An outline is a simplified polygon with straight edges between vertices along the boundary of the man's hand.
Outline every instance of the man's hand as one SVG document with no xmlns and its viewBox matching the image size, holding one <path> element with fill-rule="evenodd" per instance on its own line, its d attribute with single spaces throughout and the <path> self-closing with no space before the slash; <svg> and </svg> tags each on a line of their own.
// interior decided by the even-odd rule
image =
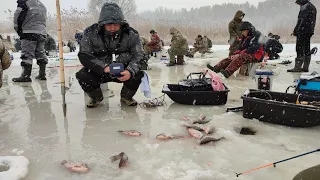
<svg viewBox="0 0 320 180">
<path fill-rule="evenodd" d="M 108 65 L 106 68 L 105 66 L 104 72 L 106 73 L 110 73 L 110 69 Z"/>
<path fill-rule="evenodd" d="M 129 80 L 131 77 L 131 73 L 127 70 L 122 71 L 120 74 L 123 75 L 120 79 L 119 77 L 118 80 L 123 81 L 121 82 Z"/>
</svg>

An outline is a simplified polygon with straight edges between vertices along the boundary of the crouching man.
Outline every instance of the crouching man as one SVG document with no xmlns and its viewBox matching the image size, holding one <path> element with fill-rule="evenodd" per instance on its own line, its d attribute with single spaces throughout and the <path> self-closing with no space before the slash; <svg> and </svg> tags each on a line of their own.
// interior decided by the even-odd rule
<svg viewBox="0 0 320 180">
<path fill-rule="evenodd" d="M 80 71 L 75 74 L 83 90 L 87 93 L 90 98 L 90 102 L 86 105 L 89 108 L 97 107 L 103 99 L 103 95 L 100 88 L 100 84 L 111 82 L 124 83 L 121 92 L 121 102 L 131 106 L 136 106 L 137 102 L 133 98 L 140 86 L 141 80 L 144 75 L 142 71 L 140 71 L 140 61 L 143 57 L 143 52 L 138 32 L 129 26 L 129 25 L 125 19 L 121 9 L 116 3 L 105 3 L 102 7 L 98 23 L 92 25 L 85 30 L 81 43 L 80 50 L 78 56 L 80 61 L 84 67 Z M 124 69 L 120 74 L 123 76 L 117 78 L 112 74 L 109 66 L 113 63 L 123 63 Z M 116 57 L 116 62 L 113 62 L 113 53 Z"/>
<path fill-rule="evenodd" d="M 208 64 L 207 67 L 217 73 L 220 72 L 227 78 L 228 78 L 243 65 L 249 63 L 259 62 L 262 60 L 264 52 L 263 47 L 264 46 L 259 43 L 259 39 L 261 35 L 260 31 L 255 30 L 255 28 L 251 23 L 247 22 L 243 22 L 241 26 L 240 30 L 242 33 L 242 43 L 241 41 L 240 46 L 234 53 L 234 55 L 232 55 L 225 59 L 221 60 L 218 64 L 213 67 L 212 66 Z"/>
</svg>

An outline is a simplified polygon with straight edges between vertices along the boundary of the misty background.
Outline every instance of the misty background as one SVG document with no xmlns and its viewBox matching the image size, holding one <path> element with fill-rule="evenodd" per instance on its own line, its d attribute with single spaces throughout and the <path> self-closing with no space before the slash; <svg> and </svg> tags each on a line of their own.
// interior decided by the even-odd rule
<svg viewBox="0 0 320 180">
<path fill-rule="evenodd" d="M 289 38 L 296 24 L 300 6 L 296 5 L 294 0 L 246 0 L 234 0 L 230 1 L 212 0 L 163 0 L 159 1 L 147 0 L 71 0 L 60 0 L 62 12 L 63 40 L 73 39 L 74 35 L 76 29 L 84 29 L 97 21 L 101 7 L 104 2 L 117 2 L 122 8 L 127 20 L 131 26 L 138 30 L 141 36 L 150 37 L 149 31 L 152 29 L 156 30 L 167 46 L 171 38 L 169 31 L 170 27 L 175 27 L 187 36 L 189 42 L 191 45 L 198 34 L 205 35 L 212 39 L 214 44 L 227 44 L 229 37 L 228 28 L 228 24 L 232 19 L 236 11 L 241 10 L 246 14 L 244 21 L 249 21 L 260 31 L 265 34 L 271 33 L 278 34 L 282 37 L 281 42 L 294 42 L 296 38 Z M 0 33 L 14 33 L 12 20 L 13 14 L 16 8 L 16 1 L 6 1 L 0 9 Z M 47 25 L 48 33 L 54 37 L 56 36 L 57 27 L 56 20 L 56 7 L 55 0 L 42 0 L 48 10 L 48 18 Z M 320 29 L 319 12 L 315 35 L 312 39 L 313 42 L 320 42 Z M 320 0 L 310 0 L 319 10 L 320 4 Z"/>
</svg>

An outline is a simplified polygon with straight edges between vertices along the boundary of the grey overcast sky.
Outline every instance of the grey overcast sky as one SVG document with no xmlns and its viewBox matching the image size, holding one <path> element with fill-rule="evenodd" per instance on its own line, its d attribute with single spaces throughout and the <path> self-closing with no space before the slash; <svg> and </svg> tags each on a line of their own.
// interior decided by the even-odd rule
<svg viewBox="0 0 320 180">
<path fill-rule="evenodd" d="M 247 1 L 251 4 L 256 5 L 260 2 L 266 0 L 136 0 L 137 8 L 138 12 L 140 12 L 148 10 L 153 10 L 160 6 L 175 9 L 185 8 L 189 9 L 193 7 L 198 7 L 208 5 L 220 4 L 225 3 L 231 2 L 232 3 L 244 3 Z M 88 4 L 89 0 L 60 0 L 61 8 L 63 9 L 67 9 L 71 7 L 71 6 L 76 7 L 82 9 L 86 9 Z M 15 10 L 16 8 L 16 0 L 0 0 L 0 20 L 5 20 L 7 17 L 4 11 L 8 9 Z M 49 12 L 53 14 L 55 14 L 56 10 L 56 4 L 55 6 L 56 0 L 41 0 L 46 6 Z"/>
</svg>

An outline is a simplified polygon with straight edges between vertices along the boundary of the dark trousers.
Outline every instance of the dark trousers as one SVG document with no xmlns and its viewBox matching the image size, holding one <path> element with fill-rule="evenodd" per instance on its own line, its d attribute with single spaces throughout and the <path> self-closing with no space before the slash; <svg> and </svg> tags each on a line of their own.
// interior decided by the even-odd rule
<svg viewBox="0 0 320 180">
<path fill-rule="evenodd" d="M 297 58 L 303 58 L 307 56 L 310 56 L 310 42 L 312 35 L 298 35 L 297 38 L 296 42 L 296 46 Z"/>
<path fill-rule="evenodd" d="M 80 85 L 85 92 L 89 93 L 94 91 L 98 89 L 100 89 L 100 85 L 106 83 L 110 82 L 123 83 L 124 87 L 135 93 L 136 93 L 141 83 L 141 80 L 144 75 L 143 71 L 138 72 L 135 77 L 131 77 L 128 81 L 122 82 L 117 79 L 115 79 L 111 78 L 110 74 L 106 73 L 102 75 L 95 73 L 84 67 L 80 71 L 76 73 L 76 77 Z"/>
</svg>

